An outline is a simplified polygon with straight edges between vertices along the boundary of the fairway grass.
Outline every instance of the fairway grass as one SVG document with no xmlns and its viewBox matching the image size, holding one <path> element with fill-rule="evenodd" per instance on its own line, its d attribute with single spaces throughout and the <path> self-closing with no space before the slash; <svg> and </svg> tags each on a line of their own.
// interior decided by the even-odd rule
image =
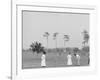
<svg viewBox="0 0 100 80">
<path fill-rule="evenodd" d="M 46 66 L 47 64 L 46 68 L 52 67 L 50 68 L 55 67 L 77 67 L 78 65 L 77 66 L 77 61 L 75 57 L 75 56 L 72 55 L 72 61 L 73 65 L 72 66 L 68 66 L 67 63 L 67 53 L 61 53 L 61 55 L 58 54 L 60 53 L 47 53 L 46 56 Z M 34 53 L 31 51 L 23 51 L 22 56 L 22 69 L 26 69 L 37 68 L 41 68 L 41 57 L 42 53 L 38 54 Z M 87 56 L 80 54 L 81 59 L 80 60 L 80 66 L 89 66 L 88 63 L 88 56 Z"/>
</svg>

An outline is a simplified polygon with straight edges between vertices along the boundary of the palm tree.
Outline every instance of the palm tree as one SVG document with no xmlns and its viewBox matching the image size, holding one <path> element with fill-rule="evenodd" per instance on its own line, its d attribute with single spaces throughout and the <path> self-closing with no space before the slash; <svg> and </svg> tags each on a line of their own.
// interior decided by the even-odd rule
<svg viewBox="0 0 100 80">
<path fill-rule="evenodd" d="M 70 41 L 69 40 L 69 35 L 64 35 L 64 45 L 66 48 L 66 42 Z"/>
<path fill-rule="evenodd" d="M 83 42 L 82 43 L 85 47 L 86 43 L 88 44 L 89 39 L 89 35 L 87 31 L 85 30 L 82 32 L 83 36 Z"/>
<path fill-rule="evenodd" d="M 53 34 L 53 38 L 55 41 L 55 45 L 57 50 L 57 38 L 58 32 L 57 32 Z"/>
<path fill-rule="evenodd" d="M 44 32 L 46 33 L 42 36 L 46 37 L 47 41 L 47 50 L 48 48 L 48 38 L 50 34 L 48 32 Z"/>
</svg>

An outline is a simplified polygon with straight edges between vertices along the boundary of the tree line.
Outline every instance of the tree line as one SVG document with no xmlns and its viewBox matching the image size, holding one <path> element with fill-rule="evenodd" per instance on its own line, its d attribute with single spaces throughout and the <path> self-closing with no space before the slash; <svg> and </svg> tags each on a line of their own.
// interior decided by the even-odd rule
<svg viewBox="0 0 100 80">
<path fill-rule="evenodd" d="M 30 45 L 30 46 L 33 52 L 35 52 L 39 53 L 45 50 L 44 49 L 44 48 L 42 44 L 38 42 L 35 42 Z M 88 43 L 89 41 L 89 34 L 87 30 L 85 30 L 81 33 L 83 37 L 82 45 L 83 45 L 84 48 Z M 70 39 L 70 35 L 66 34 L 64 36 L 63 34 L 64 45 L 66 49 L 66 44 Z M 53 39 L 55 42 L 55 47 L 57 50 L 57 38 L 59 34 L 60 33 L 56 32 L 53 34 Z M 45 32 L 43 35 L 43 37 L 45 37 L 46 38 L 47 46 L 46 48 L 48 49 L 48 45 L 49 41 L 48 42 L 50 34 L 49 32 Z"/>
</svg>

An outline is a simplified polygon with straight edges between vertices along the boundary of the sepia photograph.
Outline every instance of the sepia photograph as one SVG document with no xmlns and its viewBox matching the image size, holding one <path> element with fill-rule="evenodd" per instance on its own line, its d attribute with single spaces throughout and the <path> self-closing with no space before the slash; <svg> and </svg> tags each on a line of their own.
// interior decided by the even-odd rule
<svg viewBox="0 0 100 80">
<path fill-rule="evenodd" d="M 90 22 L 89 20 L 90 14 L 88 13 L 84 13 L 66 12 L 62 12 L 44 11 L 39 11 L 23 10 L 22 13 L 22 69 L 26 69 L 43 68 L 48 68 L 67 67 L 74 67 L 89 66 L 90 64 L 90 44 L 89 37 L 90 39 L 89 30 Z"/>
</svg>

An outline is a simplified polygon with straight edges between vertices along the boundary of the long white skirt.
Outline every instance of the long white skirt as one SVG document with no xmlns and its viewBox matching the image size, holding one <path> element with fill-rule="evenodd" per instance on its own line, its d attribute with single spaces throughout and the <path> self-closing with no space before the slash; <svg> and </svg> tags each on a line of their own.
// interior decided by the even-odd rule
<svg viewBox="0 0 100 80">
<path fill-rule="evenodd" d="M 46 62 L 44 58 L 41 62 L 41 66 L 44 67 L 46 66 Z"/>
<path fill-rule="evenodd" d="M 72 65 L 72 60 L 70 59 L 68 59 L 67 65 Z"/>
<path fill-rule="evenodd" d="M 67 56 L 68 62 L 67 60 L 67 65 L 72 65 L 72 58 L 71 60 L 72 56 L 70 55 Z"/>
</svg>

